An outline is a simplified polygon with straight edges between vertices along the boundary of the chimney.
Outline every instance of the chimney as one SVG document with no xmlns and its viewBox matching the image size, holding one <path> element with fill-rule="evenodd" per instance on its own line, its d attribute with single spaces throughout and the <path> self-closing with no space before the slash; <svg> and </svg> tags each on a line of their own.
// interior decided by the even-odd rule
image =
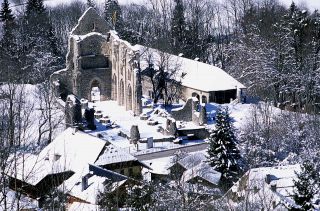
<svg viewBox="0 0 320 211">
<path fill-rule="evenodd" d="M 82 179 L 82 184 L 81 182 L 82 186 L 82 191 L 86 190 L 88 187 L 88 180 L 87 176 L 83 176 Z"/>
</svg>

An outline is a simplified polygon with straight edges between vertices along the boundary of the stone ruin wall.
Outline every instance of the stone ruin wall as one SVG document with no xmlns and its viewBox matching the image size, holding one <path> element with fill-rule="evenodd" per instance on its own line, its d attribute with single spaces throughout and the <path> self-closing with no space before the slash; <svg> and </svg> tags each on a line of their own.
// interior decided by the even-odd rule
<svg viewBox="0 0 320 211">
<path fill-rule="evenodd" d="M 72 92 L 77 96 L 91 100 L 91 89 L 95 86 L 99 87 L 101 95 L 101 100 L 107 100 L 111 99 L 111 69 L 109 59 L 110 55 L 104 54 L 103 49 L 107 44 L 108 46 L 107 38 L 97 33 L 91 33 L 90 35 L 84 38 L 73 36 L 70 39 L 70 47 L 72 48 L 69 52 L 67 69 L 71 71 L 71 76 Z"/>
<path fill-rule="evenodd" d="M 139 72 L 139 51 L 135 51 L 133 47 L 127 42 L 120 39 L 115 32 L 108 30 L 105 20 L 92 8 L 89 8 L 79 20 L 78 24 L 72 31 L 70 35 L 69 40 L 66 69 L 54 73 L 51 77 L 51 81 L 55 88 L 57 96 L 66 96 L 70 94 L 74 94 L 79 98 L 85 98 L 91 101 L 91 89 L 95 86 L 99 87 L 101 96 L 101 100 L 116 100 L 119 105 L 123 106 L 128 110 L 132 110 L 135 115 L 139 115 L 142 111 L 141 102 L 142 93 L 141 80 Z"/>
<path fill-rule="evenodd" d="M 140 55 L 139 50 L 134 49 L 134 47 L 129 43 L 123 40 L 119 39 L 117 35 L 116 35 L 111 32 L 110 35 L 109 45 L 111 53 L 112 73 L 112 95 L 111 99 L 116 100 L 120 106 L 125 106 L 126 110 L 132 110 L 136 116 L 142 113 L 142 104 L 141 100 L 142 94 L 142 88 L 141 79 L 139 71 L 139 59 Z"/>
</svg>

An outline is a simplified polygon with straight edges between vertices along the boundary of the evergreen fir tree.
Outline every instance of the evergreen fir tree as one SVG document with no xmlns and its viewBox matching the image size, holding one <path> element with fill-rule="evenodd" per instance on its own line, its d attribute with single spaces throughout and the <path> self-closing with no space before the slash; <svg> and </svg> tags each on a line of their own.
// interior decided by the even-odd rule
<svg viewBox="0 0 320 211">
<path fill-rule="evenodd" d="M 26 6 L 26 11 L 25 20 L 24 24 L 26 28 L 25 32 L 28 36 L 25 38 L 31 38 L 27 41 L 31 41 L 30 45 L 43 44 L 41 43 L 34 43 L 36 42 L 36 38 L 47 38 L 47 36 L 50 32 L 49 27 L 50 29 L 50 25 L 48 15 L 45 7 L 42 0 L 28 0 Z"/>
<path fill-rule="evenodd" d="M 32 16 L 36 16 L 42 14 L 46 11 L 46 9 L 43 3 L 43 0 L 28 0 L 26 4 L 26 15 L 30 18 Z"/>
<path fill-rule="evenodd" d="M 209 139 L 210 143 L 207 151 L 209 155 L 208 159 L 208 163 L 218 171 L 222 173 L 222 177 L 227 183 L 230 182 L 230 184 L 237 179 L 237 176 L 240 172 L 241 168 L 238 162 L 240 158 L 240 152 L 237 147 L 237 142 L 235 136 L 233 132 L 233 128 L 231 122 L 228 109 L 226 108 L 225 110 L 219 109 L 217 112 L 215 129 L 211 133 Z"/>
<path fill-rule="evenodd" d="M 172 26 L 171 30 L 172 40 L 172 49 L 175 54 L 184 53 L 186 53 L 184 51 L 186 39 L 186 30 L 185 28 L 186 26 L 184 14 L 184 10 L 183 1 L 181 0 L 175 0 L 176 5 L 173 11 Z"/>
<path fill-rule="evenodd" d="M 0 12 L 0 21 L 3 22 L 12 22 L 14 21 L 14 17 L 12 13 L 12 9 L 11 11 L 10 6 L 8 0 L 4 0 L 4 3 L 3 1 L 2 6 Z"/>
<path fill-rule="evenodd" d="M 22 24 L 23 28 L 22 32 L 25 37 L 24 42 L 23 53 L 25 56 L 24 68 L 26 77 L 29 83 L 39 82 L 47 79 L 50 74 L 55 71 L 61 68 L 62 61 L 62 57 L 58 49 L 57 45 L 57 41 L 49 16 L 45 7 L 42 0 L 28 0 L 26 6 L 26 14 L 24 18 L 24 22 Z"/>
<path fill-rule="evenodd" d="M 116 30 L 119 36 L 123 39 L 131 43 L 132 44 L 136 44 L 140 38 L 140 35 L 133 31 L 130 27 L 131 26 L 127 26 L 123 20 L 122 15 L 121 9 L 119 5 L 117 0 L 108 0 L 105 5 L 105 18 L 107 22 L 110 29 Z"/>
<path fill-rule="evenodd" d="M 11 51 L 14 47 L 13 46 L 15 42 L 14 41 L 14 36 L 13 32 L 15 25 L 14 19 L 15 19 L 9 4 L 8 0 L 4 0 L 0 12 L 0 22 L 4 23 L 3 24 L 3 37 L 2 37 L 0 45 L 2 49 L 2 51 L 4 51 L 11 56 L 11 54 L 10 49 Z"/>
<path fill-rule="evenodd" d="M 146 211 L 150 210 L 155 202 L 155 200 L 153 194 L 155 190 L 154 189 L 152 184 L 147 182 L 142 182 L 141 184 L 137 185 L 132 185 L 134 186 L 128 188 L 128 193 L 127 202 L 126 202 L 129 208 L 130 207 L 134 208 L 134 210 Z"/>
<path fill-rule="evenodd" d="M 123 23 L 121 15 L 121 9 L 119 5 L 117 0 L 108 0 L 105 5 L 105 18 L 110 28 L 115 30 L 119 32 L 117 33 L 121 33 L 122 28 L 121 28 L 123 25 Z"/>
<path fill-rule="evenodd" d="M 94 2 L 94 0 L 87 0 L 87 5 L 88 9 L 90 7 L 95 7 L 96 6 Z"/>
<path fill-rule="evenodd" d="M 308 161 L 303 162 L 303 164 L 301 167 L 301 171 L 300 173 L 296 173 L 297 175 L 297 179 L 298 180 L 294 181 L 295 190 L 293 198 L 295 202 L 299 207 L 293 207 L 289 209 L 291 210 L 309 210 L 313 209 L 312 200 L 316 193 L 317 194 L 319 190 L 319 186 L 320 178 L 319 173 L 315 168 L 315 167 L 312 162 Z"/>
<path fill-rule="evenodd" d="M 3 25 L 3 35 L 0 41 L 0 64 L 1 68 L 0 75 L 1 80 L 5 81 L 9 80 L 11 81 L 17 79 L 17 73 L 19 70 L 19 59 L 18 55 L 17 50 L 16 31 L 17 27 L 14 16 L 10 7 L 8 0 L 4 0 L 1 6 L 0 15 L 0 21 Z"/>
</svg>

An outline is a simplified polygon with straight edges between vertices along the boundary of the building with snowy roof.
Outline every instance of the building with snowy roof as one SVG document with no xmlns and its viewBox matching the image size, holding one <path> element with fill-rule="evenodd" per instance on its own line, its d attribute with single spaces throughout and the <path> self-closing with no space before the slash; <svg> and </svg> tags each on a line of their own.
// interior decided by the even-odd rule
<svg viewBox="0 0 320 211">
<path fill-rule="evenodd" d="M 179 159 L 171 166 L 169 168 L 171 172 L 181 177 L 183 173 L 184 172 L 189 169 L 191 169 L 200 164 L 204 161 L 206 160 L 206 158 L 204 154 L 200 152 L 196 153 L 184 156 Z"/>
<path fill-rule="evenodd" d="M 141 172 L 143 168 L 151 169 L 149 166 L 144 163 L 139 161 L 137 158 L 130 154 L 124 149 L 111 144 L 110 145 L 106 145 L 103 151 L 99 157 L 94 164 L 101 167 L 112 171 L 117 172 L 123 175 L 134 178 L 142 178 L 142 176 Z"/>
<path fill-rule="evenodd" d="M 102 151 L 106 143 L 105 141 L 92 136 L 80 131 L 76 131 L 72 128 L 68 128 L 63 132 L 39 153 L 38 155 L 30 154 L 25 155 L 18 158 L 17 163 L 16 171 L 9 172 L 10 184 L 11 189 L 19 189 L 24 193 L 35 199 L 40 197 L 51 191 L 51 188 L 58 186 L 65 180 L 72 176 L 76 172 L 83 172 L 87 167 L 88 163 L 94 163 L 99 155 Z"/>
<path fill-rule="evenodd" d="M 245 95 L 245 86 L 220 68 L 218 67 L 195 60 L 189 59 L 174 55 L 162 52 L 158 50 L 139 45 L 136 45 L 141 54 L 140 59 L 140 63 L 142 70 L 142 74 L 143 78 L 142 82 L 143 90 L 143 95 L 151 97 L 153 96 L 152 84 L 148 76 L 150 71 L 152 71 L 151 67 L 154 68 L 158 68 L 165 61 L 167 65 L 167 68 L 176 71 L 175 76 L 176 74 L 175 80 L 181 81 L 182 89 L 181 99 L 185 101 L 191 97 L 197 97 L 200 103 L 207 103 L 211 102 L 222 103 L 229 103 L 233 100 L 237 99 L 242 102 Z"/>
<path fill-rule="evenodd" d="M 220 179 L 221 177 L 221 173 L 215 170 L 208 164 L 206 162 L 207 159 L 205 154 L 201 152 L 196 152 L 198 153 L 192 153 L 182 157 L 182 158 L 177 160 L 169 169 L 171 173 L 180 178 L 181 182 L 184 183 L 197 184 L 201 184 L 204 186 L 215 188 L 219 186 Z"/>
<path fill-rule="evenodd" d="M 39 207 L 44 202 L 46 194 L 51 193 L 52 189 L 57 188 L 64 193 L 67 193 L 68 197 L 70 203 L 77 202 L 94 203 L 96 199 L 97 194 L 102 191 L 106 182 L 111 182 L 117 185 L 124 181 L 130 180 L 133 178 L 141 178 L 141 172 L 142 168 L 151 168 L 139 160 L 122 149 L 115 146 L 106 141 L 73 128 L 68 128 L 56 138 L 37 155 L 31 154 L 27 154 L 18 158 L 17 162 L 17 167 L 11 170 L 8 170 L 9 186 L 12 190 L 17 190 L 31 198 L 39 201 Z"/>
<path fill-rule="evenodd" d="M 185 183 L 190 183 L 194 184 L 199 183 L 209 187 L 218 187 L 219 185 L 220 180 L 221 176 L 221 173 L 213 169 L 209 164 L 202 162 L 201 163 L 189 169 L 184 172 L 181 178 L 181 181 Z"/>
<path fill-rule="evenodd" d="M 228 204 L 235 208 L 243 206 L 244 202 L 247 206 L 256 207 L 260 207 L 259 210 L 263 209 L 274 210 L 287 210 L 287 208 L 291 206 L 296 206 L 293 200 L 294 190 L 294 181 L 297 177 L 296 173 L 300 173 L 301 169 L 299 164 L 293 165 L 270 167 L 264 167 L 256 168 L 252 169 L 245 173 L 235 185 L 230 188 L 227 192 L 224 197 Z"/>
</svg>

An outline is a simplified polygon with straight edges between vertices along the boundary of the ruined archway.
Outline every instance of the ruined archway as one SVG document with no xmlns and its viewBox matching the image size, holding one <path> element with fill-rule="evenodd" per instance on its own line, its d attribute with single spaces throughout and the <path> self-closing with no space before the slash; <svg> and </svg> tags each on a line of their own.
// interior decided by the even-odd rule
<svg viewBox="0 0 320 211">
<path fill-rule="evenodd" d="M 99 81 L 95 79 L 91 82 L 90 91 L 90 100 L 93 102 L 100 101 L 101 99 L 101 85 Z"/>
<path fill-rule="evenodd" d="M 204 95 L 202 95 L 201 103 L 206 104 L 207 104 L 207 97 Z"/>
<path fill-rule="evenodd" d="M 130 84 L 128 85 L 127 96 L 127 110 L 132 110 L 132 89 Z"/>
<path fill-rule="evenodd" d="M 117 99 L 117 87 L 118 89 L 117 84 L 117 78 L 115 74 L 114 73 L 112 80 L 112 99 L 116 101 Z"/>
<path fill-rule="evenodd" d="M 200 97 L 198 93 L 194 92 L 192 93 L 192 97 L 196 97 L 200 102 Z"/>
<path fill-rule="evenodd" d="M 124 83 L 122 79 L 121 78 L 120 85 L 120 105 L 124 105 Z"/>
</svg>

